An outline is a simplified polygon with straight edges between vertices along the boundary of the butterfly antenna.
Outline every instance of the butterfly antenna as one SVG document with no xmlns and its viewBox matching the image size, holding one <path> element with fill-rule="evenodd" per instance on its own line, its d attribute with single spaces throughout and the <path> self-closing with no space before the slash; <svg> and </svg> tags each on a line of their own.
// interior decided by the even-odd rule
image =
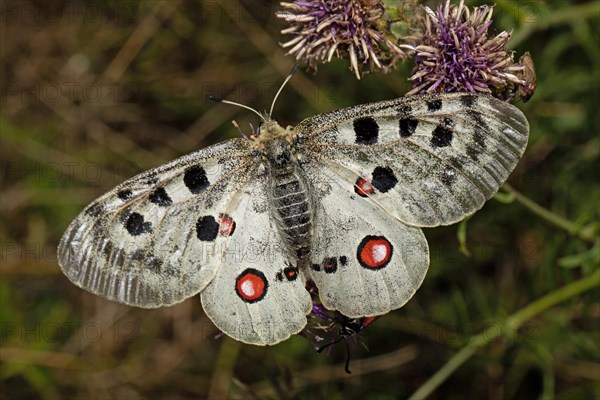
<svg viewBox="0 0 600 400">
<path fill-rule="evenodd" d="M 262 115 L 256 110 L 248 106 L 238 103 L 231 101 L 225 100 L 219 97 L 211 96 L 209 96 L 209 99 L 218 103 L 221 103 L 228 104 L 244 108 L 253 112 L 259 116 L 264 122 L 266 118 Z"/>
<path fill-rule="evenodd" d="M 272 114 L 274 107 L 276 101 L 282 90 L 287 83 L 294 75 L 297 71 L 300 65 L 296 63 L 293 67 L 289 74 L 280 87 L 273 100 L 268 116 L 270 117 Z"/>
</svg>

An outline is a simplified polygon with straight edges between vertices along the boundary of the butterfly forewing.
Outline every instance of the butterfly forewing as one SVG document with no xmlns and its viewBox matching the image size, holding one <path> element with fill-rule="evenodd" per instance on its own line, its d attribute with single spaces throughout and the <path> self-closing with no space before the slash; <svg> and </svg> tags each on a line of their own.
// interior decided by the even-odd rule
<svg viewBox="0 0 600 400">
<path fill-rule="evenodd" d="M 212 278 L 221 262 L 220 258 L 214 256 L 215 245 L 227 239 L 228 235 L 219 235 L 220 214 L 225 214 L 235 193 L 242 188 L 253 174 L 254 163 L 247 163 L 248 141 L 237 139 L 204 149 L 132 178 L 93 202 L 71 223 L 61 240 L 58 251 L 60 267 L 72 282 L 91 292 L 130 305 L 149 308 L 177 303 L 202 290 Z"/>
<path fill-rule="evenodd" d="M 480 208 L 498 189 L 516 165 L 526 146 L 529 128 L 526 119 L 518 109 L 506 103 L 488 96 L 464 94 L 443 94 L 411 97 L 349 108 L 305 120 L 296 128 L 302 138 L 308 158 L 329 165 L 341 178 L 353 183 L 367 196 L 389 214 L 406 223 L 417 226 L 434 226 L 455 223 Z"/>
</svg>

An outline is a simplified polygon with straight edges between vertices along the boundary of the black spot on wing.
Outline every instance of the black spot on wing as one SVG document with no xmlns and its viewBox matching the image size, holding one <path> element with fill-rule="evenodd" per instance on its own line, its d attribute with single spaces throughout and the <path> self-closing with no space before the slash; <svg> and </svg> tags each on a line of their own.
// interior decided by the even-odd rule
<svg viewBox="0 0 600 400">
<path fill-rule="evenodd" d="M 144 221 L 144 217 L 140 214 L 136 212 L 132 212 L 126 219 L 124 225 L 126 229 L 132 236 L 136 236 L 140 235 L 144 233 L 148 233 L 152 231 L 152 223 Z"/>
<path fill-rule="evenodd" d="M 126 201 L 130 199 L 132 196 L 132 191 L 130 190 L 122 190 L 118 192 L 117 195 L 122 201 Z"/>
<path fill-rule="evenodd" d="M 379 127 L 376 121 L 371 117 L 365 117 L 354 120 L 353 125 L 354 130 L 356 135 L 356 144 L 374 144 L 378 142 Z"/>
<path fill-rule="evenodd" d="M 400 136 L 404 138 L 412 136 L 415 132 L 419 122 L 418 121 L 417 119 L 410 117 L 406 117 L 408 118 L 401 118 L 399 121 L 399 130 Z"/>
<path fill-rule="evenodd" d="M 149 199 L 151 202 L 160 206 L 168 206 L 172 204 L 172 200 L 168 195 L 166 191 L 163 187 L 161 187 L 156 189 L 150 194 Z"/>
<path fill-rule="evenodd" d="M 387 192 L 396 186 L 398 180 L 395 176 L 391 168 L 387 167 L 382 167 L 378 166 L 373 170 L 372 177 L 372 185 L 378 190 L 383 193 Z"/>
<path fill-rule="evenodd" d="M 203 216 L 198 219 L 196 226 L 196 231 L 198 239 L 202 241 L 214 241 L 218 234 L 220 225 L 213 216 Z"/>
<path fill-rule="evenodd" d="M 299 271 L 298 267 L 293 267 L 289 266 L 289 267 L 284 268 L 283 273 L 284 275 L 288 281 L 295 281 L 299 275 Z"/>
<path fill-rule="evenodd" d="M 348 262 L 348 258 L 345 256 L 340 256 L 339 261 L 340 259 L 340 263 L 342 266 L 346 266 Z"/>
<path fill-rule="evenodd" d="M 429 111 L 433 112 L 438 111 L 441 109 L 442 105 L 442 100 L 440 99 L 437 99 L 433 100 L 427 101 L 427 106 Z"/>
<path fill-rule="evenodd" d="M 476 98 L 475 95 L 464 95 L 460 97 L 460 101 L 462 104 L 464 106 L 468 108 L 472 108 L 475 103 Z"/>
<path fill-rule="evenodd" d="M 432 147 L 436 148 L 441 147 L 446 147 L 450 145 L 452 141 L 453 135 L 452 130 L 439 124 L 432 133 L 431 143 Z"/>
<path fill-rule="evenodd" d="M 323 260 L 323 268 L 325 272 L 325 273 L 330 274 L 335 273 L 337 270 L 337 259 L 334 257 L 328 257 Z"/>
<path fill-rule="evenodd" d="M 210 185 L 210 184 L 206 175 L 206 171 L 199 165 L 195 165 L 186 169 L 185 171 L 183 180 L 185 185 L 191 193 L 196 194 L 200 193 Z"/>
</svg>

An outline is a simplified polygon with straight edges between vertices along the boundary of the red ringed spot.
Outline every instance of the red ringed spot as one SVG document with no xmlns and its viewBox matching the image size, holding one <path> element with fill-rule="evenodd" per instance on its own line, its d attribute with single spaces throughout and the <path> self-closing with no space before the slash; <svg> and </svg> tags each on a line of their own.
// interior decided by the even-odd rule
<svg viewBox="0 0 600 400">
<path fill-rule="evenodd" d="M 246 303 L 254 303 L 263 299 L 267 292 L 268 286 L 268 282 L 264 274 L 256 269 L 248 268 L 239 275 L 236 280 L 235 290 L 239 297 Z"/>
<path fill-rule="evenodd" d="M 224 236 L 231 236 L 234 232 L 236 227 L 236 223 L 235 222 L 229 215 L 225 214 L 219 214 L 219 235 Z"/>
<path fill-rule="evenodd" d="M 357 260 L 359 261 L 360 265 L 367 269 L 374 270 L 382 269 L 388 265 L 391 259 L 393 252 L 393 246 L 384 236 L 366 236 L 359 245 L 357 249 Z"/>
<path fill-rule="evenodd" d="M 286 267 L 283 271 L 284 274 L 288 281 L 293 281 L 297 279 L 298 275 L 298 268 L 296 267 Z"/>
<path fill-rule="evenodd" d="M 363 177 L 359 177 L 356 182 L 354 186 L 354 190 L 358 195 L 362 197 L 366 197 L 375 193 L 375 189 L 371 182 Z"/>
<path fill-rule="evenodd" d="M 323 261 L 323 268 L 325 272 L 325 273 L 329 274 L 334 273 L 337 271 L 337 259 L 334 257 L 328 257 L 330 258 L 325 258 Z"/>
</svg>

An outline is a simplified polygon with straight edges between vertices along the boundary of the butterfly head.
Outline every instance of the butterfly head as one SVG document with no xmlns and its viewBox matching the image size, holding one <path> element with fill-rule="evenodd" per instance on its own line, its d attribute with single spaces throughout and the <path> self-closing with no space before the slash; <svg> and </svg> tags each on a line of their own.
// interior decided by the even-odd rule
<svg viewBox="0 0 600 400">
<path fill-rule="evenodd" d="M 274 119 L 266 118 L 260 128 L 259 134 L 256 139 L 257 146 L 263 157 L 269 163 L 272 168 L 284 168 L 295 160 L 293 144 L 296 136 L 293 128 L 283 128 Z"/>
</svg>

